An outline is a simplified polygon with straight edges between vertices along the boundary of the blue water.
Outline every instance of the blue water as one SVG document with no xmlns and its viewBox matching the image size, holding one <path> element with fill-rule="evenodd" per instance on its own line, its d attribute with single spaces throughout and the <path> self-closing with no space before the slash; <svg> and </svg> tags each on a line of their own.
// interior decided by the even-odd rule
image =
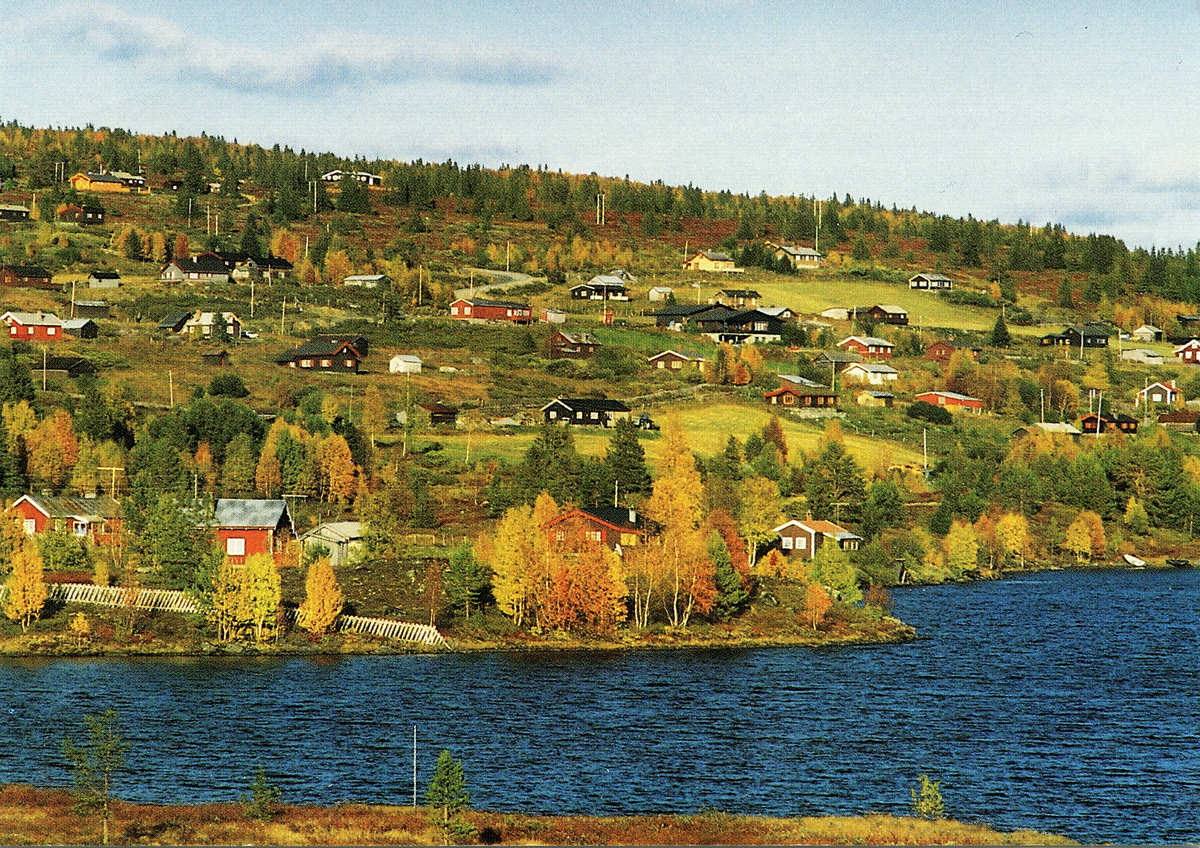
<svg viewBox="0 0 1200 848">
<path fill-rule="evenodd" d="M 70 783 L 60 750 L 63 736 L 82 737 L 82 716 L 116 708 L 133 751 L 116 791 L 129 800 L 162 803 L 234 800 L 246 790 L 259 763 L 290 802 L 330 804 L 341 801 L 411 804 L 413 725 L 418 727 L 419 795 L 442 747 L 462 760 L 475 807 L 491 810 L 607 814 L 717 810 L 766 815 L 909 813 L 911 789 L 924 773 L 941 782 L 948 816 L 1006 829 L 1037 828 L 1092 842 L 1200 842 L 1200 612 L 1200 571 L 1049 572 L 972 585 L 897 589 L 896 613 L 925 637 L 908 645 L 865 648 L 594 652 L 287 659 L 22 660 L 0 663 L 5 719 L 0 728 L 0 781 L 53 785 Z"/>
</svg>

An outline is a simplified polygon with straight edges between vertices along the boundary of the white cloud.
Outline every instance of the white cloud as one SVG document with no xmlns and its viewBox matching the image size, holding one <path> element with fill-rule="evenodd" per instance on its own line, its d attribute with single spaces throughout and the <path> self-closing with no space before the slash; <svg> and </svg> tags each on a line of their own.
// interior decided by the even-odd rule
<svg viewBox="0 0 1200 848">
<path fill-rule="evenodd" d="M 40 27 L 44 33 L 66 42 L 68 49 L 90 53 L 104 62 L 143 65 L 147 72 L 170 79 L 201 82 L 222 90 L 321 96 L 335 91 L 424 80 L 488 86 L 532 86 L 550 84 L 575 74 L 570 63 L 513 48 L 477 44 L 439 43 L 414 45 L 351 32 L 332 33 L 276 49 L 202 38 L 160 17 L 131 15 L 107 3 L 77 3 L 60 9 Z"/>
</svg>

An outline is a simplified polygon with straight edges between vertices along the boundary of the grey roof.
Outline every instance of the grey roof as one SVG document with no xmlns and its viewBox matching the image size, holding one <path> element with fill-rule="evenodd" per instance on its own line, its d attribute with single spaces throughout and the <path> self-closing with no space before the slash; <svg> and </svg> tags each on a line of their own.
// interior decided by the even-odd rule
<svg viewBox="0 0 1200 848">
<path fill-rule="evenodd" d="M 328 541 L 338 543 L 359 540 L 363 539 L 363 526 L 361 522 L 353 521 L 345 521 L 341 522 L 328 522 L 317 526 L 305 533 L 300 539 L 307 544 L 313 541 Z"/>
<path fill-rule="evenodd" d="M 289 526 L 293 523 L 285 501 L 280 499 L 218 499 L 214 506 L 213 521 L 218 526 L 244 528 L 275 528 L 284 520 Z"/>
<path fill-rule="evenodd" d="M 22 496 L 50 518 L 74 517 L 91 520 L 112 519 L 121 515 L 120 503 L 108 496 L 84 497 L 38 495 L 29 494 Z"/>
</svg>

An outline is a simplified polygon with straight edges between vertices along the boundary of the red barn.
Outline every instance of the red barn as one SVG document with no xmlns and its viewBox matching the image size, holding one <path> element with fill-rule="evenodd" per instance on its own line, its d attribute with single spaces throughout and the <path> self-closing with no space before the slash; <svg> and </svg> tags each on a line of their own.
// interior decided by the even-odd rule
<svg viewBox="0 0 1200 848">
<path fill-rule="evenodd" d="M 212 523 L 213 531 L 231 562 L 238 564 L 244 563 L 247 556 L 262 553 L 268 553 L 278 558 L 288 540 L 295 537 L 295 529 L 286 502 L 281 499 L 219 499 L 215 502 Z"/>
<path fill-rule="evenodd" d="M 13 340 L 34 341 L 57 341 L 62 338 L 63 330 L 63 322 L 56 314 L 43 312 L 31 313 L 10 311 L 3 314 L 0 318 L 8 327 L 9 338 Z"/>
</svg>

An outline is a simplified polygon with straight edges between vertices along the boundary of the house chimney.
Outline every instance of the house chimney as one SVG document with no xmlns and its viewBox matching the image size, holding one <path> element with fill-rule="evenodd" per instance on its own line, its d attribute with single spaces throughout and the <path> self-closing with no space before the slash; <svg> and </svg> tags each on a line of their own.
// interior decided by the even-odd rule
<svg viewBox="0 0 1200 848">
<path fill-rule="evenodd" d="M 637 515 L 636 510 L 630 508 L 628 512 L 629 512 L 629 522 L 632 524 L 636 524 L 637 519 Z"/>
</svg>

